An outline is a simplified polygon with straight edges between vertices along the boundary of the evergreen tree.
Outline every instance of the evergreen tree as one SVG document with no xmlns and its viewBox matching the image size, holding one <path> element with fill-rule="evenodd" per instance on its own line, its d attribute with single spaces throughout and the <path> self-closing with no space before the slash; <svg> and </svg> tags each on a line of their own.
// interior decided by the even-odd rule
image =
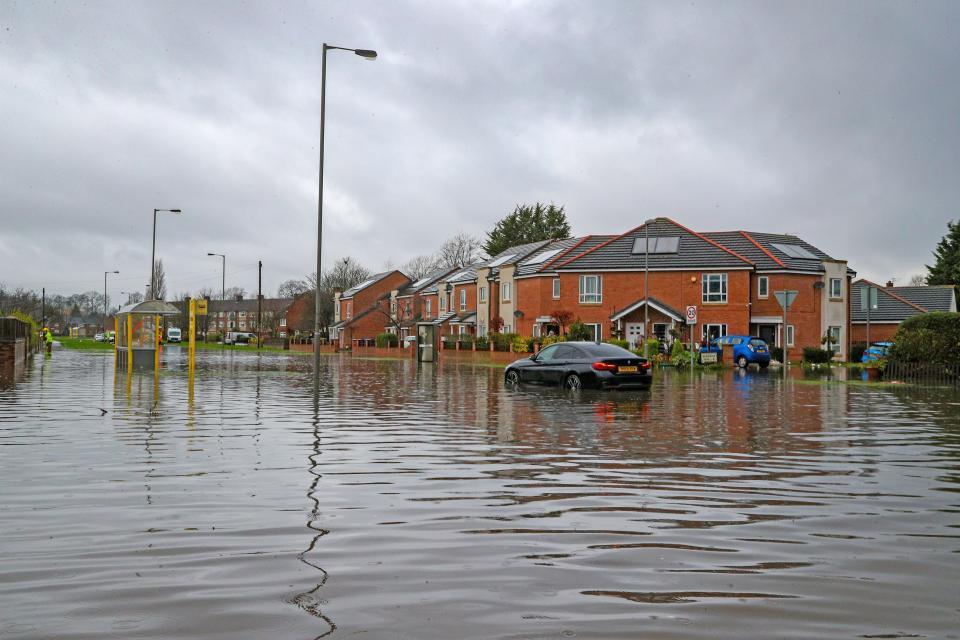
<svg viewBox="0 0 960 640">
<path fill-rule="evenodd" d="M 960 285 L 960 222 L 950 221 L 948 225 L 948 233 L 942 238 L 934 252 L 936 261 L 933 266 L 927 265 L 928 273 L 926 281 L 928 285 Z"/>
<path fill-rule="evenodd" d="M 492 257 L 513 246 L 539 241 L 566 238 L 570 236 L 571 230 L 563 206 L 557 206 L 552 203 L 546 206 L 538 202 L 533 205 L 517 205 L 514 211 L 497 222 L 493 230 L 487 233 L 487 240 L 483 247 L 484 251 Z"/>
</svg>

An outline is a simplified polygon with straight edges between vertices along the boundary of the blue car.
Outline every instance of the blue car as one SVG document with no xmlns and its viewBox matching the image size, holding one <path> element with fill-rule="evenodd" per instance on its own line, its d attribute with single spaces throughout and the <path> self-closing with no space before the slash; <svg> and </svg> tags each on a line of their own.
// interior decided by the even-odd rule
<svg viewBox="0 0 960 640">
<path fill-rule="evenodd" d="M 868 363 L 877 360 L 886 358 L 893 344 L 892 342 L 875 342 L 865 350 L 861 358 L 861 363 Z"/>
<path fill-rule="evenodd" d="M 716 353 L 719 360 L 723 345 L 733 345 L 733 353 L 734 361 L 738 367 L 744 368 L 751 364 L 757 364 L 761 368 L 768 368 L 771 357 L 767 343 L 760 337 L 739 335 L 728 335 L 716 339 L 700 348 L 700 353 Z"/>
</svg>

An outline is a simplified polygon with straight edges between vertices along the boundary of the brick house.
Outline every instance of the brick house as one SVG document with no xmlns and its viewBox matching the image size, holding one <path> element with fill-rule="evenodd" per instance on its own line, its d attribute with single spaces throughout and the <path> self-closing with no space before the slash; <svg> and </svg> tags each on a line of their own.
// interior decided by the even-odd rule
<svg viewBox="0 0 960 640">
<path fill-rule="evenodd" d="M 397 270 L 376 274 L 365 281 L 343 292 L 335 292 L 334 297 L 334 323 L 330 328 L 330 339 L 339 343 L 341 348 L 347 347 L 362 341 L 370 341 L 394 324 L 391 315 L 390 302 L 395 293 L 410 284 L 411 280 L 404 274 Z"/>
<path fill-rule="evenodd" d="M 479 264 L 475 269 L 476 275 L 476 330 L 478 335 L 486 336 L 495 320 L 502 322 L 502 333 L 508 333 L 516 331 L 516 285 L 515 278 L 517 266 L 535 253 L 542 251 L 552 241 L 547 240 L 510 247 L 489 260 Z"/>
<path fill-rule="evenodd" d="M 441 279 L 454 273 L 458 270 L 444 267 L 435 270 L 420 279 L 392 292 L 391 297 L 391 311 L 400 327 L 401 340 L 416 333 L 415 323 L 429 319 L 436 319 L 437 315 L 438 293 L 439 289 L 438 284 Z"/>
<path fill-rule="evenodd" d="M 891 281 L 885 286 L 881 286 L 864 279 L 852 283 L 851 292 L 851 327 L 852 343 L 865 343 L 891 340 L 904 320 L 919 314 L 938 311 L 947 312 L 957 312 L 957 304 L 954 286 L 949 285 L 935 286 L 907 286 L 895 287 Z M 868 315 L 867 311 L 861 309 L 861 298 L 869 285 L 877 288 L 877 308 L 869 311 L 869 340 L 867 323 Z"/>
<path fill-rule="evenodd" d="M 435 283 L 439 315 L 434 323 L 439 325 L 441 334 L 458 335 L 475 335 L 477 331 L 477 268 L 483 263 L 475 263 L 455 270 Z"/>
<path fill-rule="evenodd" d="M 257 332 L 257 322 L 258 304 L 256 299 L 245 299 L 238 297 L 231 300 L 208 300 L 208 312 L 206 316 L 197 316 L 198 333 L 205 334 L 211 332 L 223 333 L 228 332 Z M 261 337 L 286 337 L 288 330 L 287 312 L 294 300 L 285 298 L 263 298 L 260 307 L 261 316 L 260 329 Z M 182 312 L 174 319 L 168 321 L 169 326 L 178 326 L 183 329 L 187 328 L 188 318 L 188 309 L 185 301 L 178 301 L 172 304 Z"/>
</svg>

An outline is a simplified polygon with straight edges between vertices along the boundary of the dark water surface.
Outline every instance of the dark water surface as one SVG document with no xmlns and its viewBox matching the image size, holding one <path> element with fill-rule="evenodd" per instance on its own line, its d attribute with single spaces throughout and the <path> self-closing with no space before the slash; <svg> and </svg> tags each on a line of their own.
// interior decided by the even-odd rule
<svg viewBox="0 0 960 640">
<path fill-rule="evenodd" d="M 499 369 L 452 363 L 418 370 L 413 362 L 326 357 L 322 398 L 314 410 L 308 358 L 202 353 L 192 394 L 177 349 L 170 349 L 163 377 L 115 375 L 110 355 L 60 351 L 35 363 L 24 380 L 0 396 L 0 638 L 767 638 L 958 637 L 960 625 L 960 397 L 946 392 L 783 381 L 763 373 L 660 377 L 651 392 L 611 395 L 503 388 Z"/>
</svg>

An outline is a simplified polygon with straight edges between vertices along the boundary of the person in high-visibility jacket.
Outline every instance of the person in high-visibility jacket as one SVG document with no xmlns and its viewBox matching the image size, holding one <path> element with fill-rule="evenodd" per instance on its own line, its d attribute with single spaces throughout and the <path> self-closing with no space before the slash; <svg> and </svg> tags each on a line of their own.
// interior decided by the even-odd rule
<svg viewBox="0 0 960 640">
<path fill-rule="evenodd" d="M 45 345 L 45 349 L 47 353 L 52 353 L 53 336 L 49 328 L 44 326 L 43 335 Z"/>
</svg>

